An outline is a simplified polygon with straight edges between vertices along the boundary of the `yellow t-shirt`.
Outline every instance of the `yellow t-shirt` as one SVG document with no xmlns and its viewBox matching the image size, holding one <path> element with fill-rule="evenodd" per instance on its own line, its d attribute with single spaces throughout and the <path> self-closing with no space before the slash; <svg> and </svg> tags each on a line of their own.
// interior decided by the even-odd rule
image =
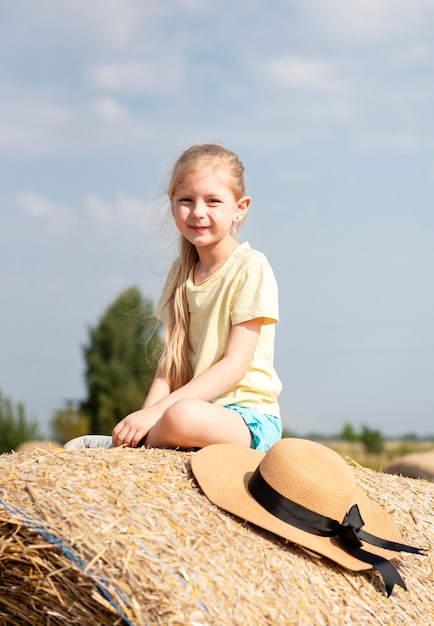
<svg viewBox="0 0 434 626">
<path fill-rule="evenodd" d="M 193 284 L 193 269 L 188 278 L 186 287 L 190 318 L 189 334 L 190 346 L 190 359 L 195 377 L 208 369 L 222 358 L 232 325 L 262 317 L 263 322 L 256 350 L 247 373 L 241 381 L 222 395 L 215 398 L 211 402 L 221 406 L 236 404 L 280 417 L 280 413 L 277 399 L 281 390 L 281 383 L 274 369 L 274 349 L 275 325 L 278 321 L 278 295 L 277 284 L 272 270 L 264 254 L 250 248 L 247 242 L 237 247 L 221 267 L 213 274 L 198 285 Z M 166 299 L 167 280 L 156 315 L 165 322 L 165 311 L 161 309 L 161 305 Z"/>
</svg>

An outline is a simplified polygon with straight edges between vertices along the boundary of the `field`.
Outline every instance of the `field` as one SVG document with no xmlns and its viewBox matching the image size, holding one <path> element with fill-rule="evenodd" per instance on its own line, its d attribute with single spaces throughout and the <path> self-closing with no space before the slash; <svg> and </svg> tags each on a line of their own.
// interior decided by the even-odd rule
<svg viewBox="0 0 434 626">
<path fill-rule="evenodd" d="M 340 440 L 323 440 L 320 442 L 336 451 L 344 457 L 349 457 L 360 465 L 375 470 L 380 470 L 393 460 L 398 457 L 418 452 L 424 452 L 434 449 L 434 440 L 421 440 L 404 439 L 400 440 L 385 440 L 382 453 L 367 453 L 363 444 L 359 441 L 351 442 Z"/>
</svg>

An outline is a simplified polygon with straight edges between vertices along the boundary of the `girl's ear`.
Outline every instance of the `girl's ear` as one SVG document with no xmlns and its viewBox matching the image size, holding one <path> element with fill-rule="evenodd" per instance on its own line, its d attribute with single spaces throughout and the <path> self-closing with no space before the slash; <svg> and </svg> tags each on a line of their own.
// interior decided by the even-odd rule
<svg viewBox="0 0 434 626">
<path fill-rule="evenodd" d="M 238 200 L 235 213 L 236 219 L 237 217 L 239 222 L 240 221 L 244 220 L 247 215 L 248 210 L 251 202 L 251 197 L 247 196 L 244 196 Z"/>
</svg>

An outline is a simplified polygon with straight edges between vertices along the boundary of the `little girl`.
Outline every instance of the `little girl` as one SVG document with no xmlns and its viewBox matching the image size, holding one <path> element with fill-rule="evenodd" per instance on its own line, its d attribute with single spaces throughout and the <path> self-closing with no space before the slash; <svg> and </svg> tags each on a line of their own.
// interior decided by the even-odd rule
<svg viewBox="0 0 434 626">
<path fill-rule="evenodd" d="M 273 366 L 274 344 L 274 326 L 278 319 L 277 285 L 271 268 L 264 255 L 237 241 L 237 231 L 246 219 L 251 200 L 245 193 L 244 167 L 237 155 L 222 146 L 211 144 L 198 144 L 186 150 L 175 163 L 168 190 L 173 218 L 180 233 L 180 254 L 169 272 L 156 314 L 166 325 L 165 347 L 154 379 L 142 409 L 128 415 L 117 424 L 110 438 L 88 436 L 68 443 L 65 447 L 121 446 L 146 446 L 188 449 L 199 448 L 215 443 L 239 444 L 266 452 L 282 435 L 278 401 L 281 385 Z"/>
</svg>

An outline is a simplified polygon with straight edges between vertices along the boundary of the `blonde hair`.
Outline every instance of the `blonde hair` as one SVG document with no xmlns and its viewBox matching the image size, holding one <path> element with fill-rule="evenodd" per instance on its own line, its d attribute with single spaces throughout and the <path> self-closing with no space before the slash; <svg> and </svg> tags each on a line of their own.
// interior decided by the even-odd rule
<svg viewBox="0 0 434 626">
<path fill-rule="evenodd" d="M 172 281 L 168 287 L 166 301 L 161 304 L 167 310 L 167 322 L 165 344 L 159 364 L 159 375 L 165 378 L 169 385 L 170 391 L 176 390 L 191 380 L 193 373 L 189 357 L 189 315 L 186 291 L 186 284 L 188 276 L 198 257 L 196 249 L 188 240 L 181 235 L 179 245 L 179 255 Z M 245 194 L 244 166 L 236 154 L 222 146 L 214 144 L 198 144 L 191 147 L 182 153 L 174 165 L 167 192 L 171 203 L 179 185 L 189 176 L 193 174 L 216 174 L 223 175 L 236 200 L 241 199 Z M 235 238 L 242 221 L 232 225 L 231 235 Z"/>
</svg>

